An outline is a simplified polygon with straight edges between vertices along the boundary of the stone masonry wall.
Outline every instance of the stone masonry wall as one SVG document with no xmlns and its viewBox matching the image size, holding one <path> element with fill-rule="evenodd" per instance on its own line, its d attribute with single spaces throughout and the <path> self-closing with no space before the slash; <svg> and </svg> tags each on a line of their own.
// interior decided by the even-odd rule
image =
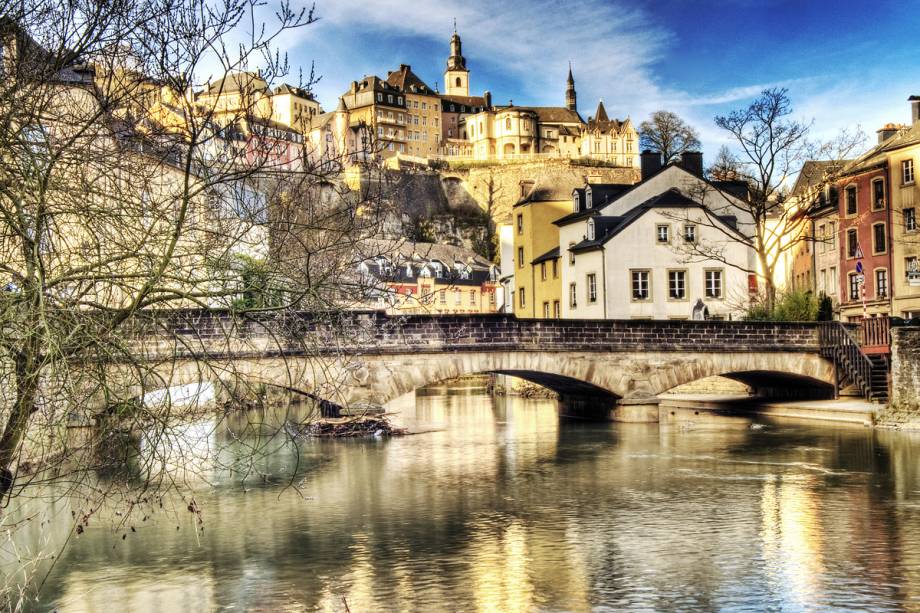
<svg viewBox="0 0 920 613">
<path fill-rule="evenodd" d="M 920 328 L 914 327 L 892 327 L 891 332 L 891 387 L 890 408 L 892 413 L 911 413 L 920 418 Z"/>
<path fill-rule="evenodd" d="M 621 320 L 521 320 L 509 315 L 453 316 L 388 316 L 382 312 L 357 312 L 333 315 L 297 314 L 255 316 L 239 318 L 222 311 L 191 310 L 164 314 L 147 313 L 136 321 L 132 344 L 149 358 L 202 353 L 213 355 L 265 356 L 280 355 L 345 355 L 435 353 L 474 351 L 579 351 L 594 352 L 681 351 L 730 353 L 743 352 L 796 352 L 817 353 L 819 349 L 818 325 L 805 323 Z"/>
</svg>

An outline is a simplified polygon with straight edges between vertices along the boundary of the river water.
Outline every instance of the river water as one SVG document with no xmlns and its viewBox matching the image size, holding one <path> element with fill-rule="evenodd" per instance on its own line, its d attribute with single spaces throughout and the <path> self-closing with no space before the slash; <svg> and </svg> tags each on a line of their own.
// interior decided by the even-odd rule
<svg viewBox="0 0 920 613">
<path fill-rule="evenodd" d="M 263 449 L 256 478 L 245 480 L 214 467 L 203 451 L 195 500 L 200 513 L 164 512 L 129 526 L 95 517 L 82 535 L 74 535 L 44 584 L 38 609 L 81 612 L 160 611 L 345 611 L 504 611 L 920 611 L 920 439 L 901 433 L 805 424 L 688 424 L 673 427 L 559 421 L 555 401 L 490 396 L 482 389 L 458 382 L 394 403 L 403 423 L 433 432 L 386 440 L 295 440 L 282 436 Z M 256 437 L 231 440 L 224 428 L 198 423 L 199 446 L 243 455 Z M 71 513 L 80 501 L 61 502 L 38 533 L 63 534 L 72 529 Z"/>
</svg>

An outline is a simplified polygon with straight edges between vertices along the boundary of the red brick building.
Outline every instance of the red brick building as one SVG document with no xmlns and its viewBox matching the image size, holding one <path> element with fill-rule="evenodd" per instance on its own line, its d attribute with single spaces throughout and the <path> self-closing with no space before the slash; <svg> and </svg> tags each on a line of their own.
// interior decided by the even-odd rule
<svg viewBox="0 0 920 613">
<path fill-rule="evenodd" d="M 842 321 L 860 321 L 866 312 L 869 317 L 889 314 L 891 301 L 891 255 L 890 186 L 886 160 L 873 149 L 846 167 L 837 185 L 839 197 L 839 233 L 837 242 L 840 252 L 840 313 Z M 862 274 L 856 270 L 861 262 Z"/>
</svg>

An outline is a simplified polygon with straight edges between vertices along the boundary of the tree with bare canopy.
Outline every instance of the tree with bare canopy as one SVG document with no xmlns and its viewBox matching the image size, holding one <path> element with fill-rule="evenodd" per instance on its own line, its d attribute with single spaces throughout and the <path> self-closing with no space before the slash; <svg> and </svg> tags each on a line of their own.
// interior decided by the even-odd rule
<svg viewBox="0 0 920 613">
<path fill-rule="evenodd" d="M 641 123 L 639 127 L 641 149 L 661 152 L 664 165 L 679 158 L 682 153 L 699 149 L 701 145 L 696 130 L 686 123 L 683 119 L 673 112 L 661 110 L 653 113 L 648 120 Z"/>
<path fill-rule="evenodd" d="M 724 147 L 709 174 L 713 181 L 699 183 L 692 195 L 703 204 L 721 203 L 723 199 L 717 186 L 718 181 L 744 182 L 747 187 L 747 196 L 734 205 L 733 215 L 736 219 L 740 233 L 724 231 L 718 216 L 725 214 L 724 207 L 708 206 L 704 208 L 712 228 L 720 229 L 726 240 L 735 241 L 744 240 L 754 251 L 753 265 L 743 270 L 759 279 L 761 308 L 772 314 L 777 298 L 777 273 L 782 261 L 804 241 L 813 239 L 805 232 L 811 212 L 819 206 L 817 201 L 800 201 L 789 196 L 790 184 L 808 160 L 844 160 L 864 143 L 865 137 L 861 131 L 842 131 L 834 138 L 825 142 L 816 142 L 809 139 L 812 123 L 793 118 L 792 105 L 786 89 L 767 89 L 746 107 L 715 118 L 715 124 L 730 135 L 733 152 Z M 680 246 L 687 258 L 711 259 L 724 262 L 723 245 L 699 242 Z M 835 174 L 830 172 L 820 180 L 833 183 Z M 841 164 L 826 164 L 827 169 L 839 169 Z"/>
<path fill-rule="evenodd" d="M 373 134 L 359 126 L 344 147 L 318 154 L 296 129 L 284 130 L 271 121 L 271 86 L 288 73 L 287 60 L 274 47 L 280 35 L 314 22 L 313 9 L 294 9 L 283 0 L 270 8 L 255 0 L 112 0 L 37 0 L 3 3 L 0 18 L 0 280 L 0 495 L 6 508 L 0 521 L 8 529 L 28 515 L 22 505 L 43 495 L 65 496 L 59 484 L 88 488 L 79 495 L 87 508 L 73 511 L 75 533 L 106 503 L 127 505 L 118 518 L 171 494 L 182 499 L 189 463 L 172 456 L 176 425 L 195 411 L 171 402 L 172 381 L 162 362 L 156 370 L 137 355 L 133 334 L 203 309 L 226 309 L 237 318 L 280 318 L 307 311 L 334 331 L 342 310 L 359 303 L 366 289 L 355 272 L 359 262 L 374 255 L 363 250 L 364 239 L 377 236 L 387 207 L 380 181 L 368 181 L 374 188 L 351 190 L 340 179 L 345 163 L 361 165 L 366 177 L 375 173 Z M 194 355 L 201 380 L 215 385 L 217 399 L 207 410 L 265 398 L 265 385 L 203 355 Z M 167 354 L 195 353 L 187 339 L 168 333 L 168 326 L 159 329 Z M 110 476 L 129 467 L 131 488 L 98 478 L 101 470 Z M 122 454 L 119 435 L 139 432 L 146 438 L 142 454 L 133 434 L 128 452 Z M 18 579 L 8 574 L 7 599 L 20 594 Z M 74 436 L 74 425 L 91 424 L 88 435 Z M 300 396 L 315 398 L 310 387 Z"/>
</svg>

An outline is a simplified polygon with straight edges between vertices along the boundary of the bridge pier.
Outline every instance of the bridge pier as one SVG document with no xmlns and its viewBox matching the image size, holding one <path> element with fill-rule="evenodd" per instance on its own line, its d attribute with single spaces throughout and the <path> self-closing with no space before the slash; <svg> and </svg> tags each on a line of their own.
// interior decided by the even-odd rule
<svg viewBox="0 0 920 613">
<path fill-rule="evenodd" d="M 617 401 L 615 406 L 610 413 L 610 419 L 613 421 L 629 423 L 659 423 L 659 407 L 660 399 L 653 397 L 649 398 L 624 398 Z"/>
</svg>

